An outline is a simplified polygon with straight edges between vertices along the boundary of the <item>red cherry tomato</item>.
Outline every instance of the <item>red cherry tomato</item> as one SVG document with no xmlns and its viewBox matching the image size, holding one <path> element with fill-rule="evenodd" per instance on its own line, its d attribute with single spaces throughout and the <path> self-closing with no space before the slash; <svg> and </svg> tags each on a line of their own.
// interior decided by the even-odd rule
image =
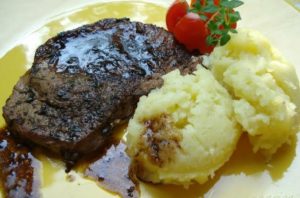
<svg viewBox="0 0 300 198">
<path fill-rule="evenodd" d="M 215 46 L 208 46 L 208 44 L 206 42 L 206 38 L 208 34 L 207 34 L 205 38 L 200 40 L 199 46 L 198 50 L 203 54 L 207 53 L 211 53 L 213 50 Z"/>
<path fill-rule="evenodd" d="M 200 13 L 189 12 L 189 6 L 185 0 L 175 0 L 175 1 L 168 10 L 166 18 L 166 22 L 168 30 L 173 33 L 176 39 L 181 43 L 185 45 L 187 49 L 191 51 L 196 50 L 203 54 L 212 52 L 214 46 L 209 46 L 206 42 L 207 37 L 210 35 L 210 31 L 207 26 L 208 22 L 216 20 L 211 18 L 214 13 L 203 13 L 202 9 L 198 9 Z M 220 0 L 212 0 L 216 6 L 220 6 Z M 193 8 L 198 0 L 191 0 L 191 7 Z M 203 20 L 200 18 L 200 14 L 205 14 L 207 17 L 207 19 Z M 204 5 L 209 0 L 200 0 L 200 5 Z M 235 23 L 231 24 L 230 22 L 231 28 L 235 29 L 237 24 Z M 215 34 L 213 36 L 219 40 L 220 36 Z M 224 29 L 223 25 L 220 25 L 219 28 L 220 30 Z"/>
<path fill-rule="evenodd" d="M 201 19 L 198 14 L 194 13 L 187 13 L 186 15 L 179 20 L 174 29 L 174 34 L 176 39 L 181 43 L 185 45 L 188 50 L 192 51 L 196 49 L 200 49 L 200 45 L 204 45 L 207 34 L 207 30 L 205 26 L 205 22 L 201 20 Z M 203 51 L 200 52 L 204 53 Z"/>
<path fill-rule="evenodd" d="M 187 4 L 186 0 L 176 0 L 171 6 L 168 10 L 166 17 L 166 23 L 167 27 L 170 32 L 173 32 L 174 30 L 175 25 L 177 24 L 180 19 L 186 15 L 189 7 L 188 2 Z"/>
</svg>

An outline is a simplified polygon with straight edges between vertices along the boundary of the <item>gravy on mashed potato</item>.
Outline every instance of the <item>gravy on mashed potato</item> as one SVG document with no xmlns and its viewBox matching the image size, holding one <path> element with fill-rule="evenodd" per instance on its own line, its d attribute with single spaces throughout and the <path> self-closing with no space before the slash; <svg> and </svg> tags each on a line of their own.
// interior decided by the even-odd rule
<svg viewBox="0 0 300 198">
<path fill-rule="evenodd" d="M 138 177 L 146 181 L 150 181 L 156 183 L 167 183 L 188 185 L 193 182 L 203 183 L 207 181 L 209 177 L 227 161 L 235 149 L 236 145 L 241 133 L 241 131 L 234 117 L 232 98 L 225 89 L 216 81 L 211 72 L 200 66 L 194 74 L 182 76 L 178 70 L 171 72 L 163 77 L 164 81 L 164 85 L 159 89 L 154 90 L 147 96 L 141 97 L 133 118 L 129 122 L 127 138 L 128 154 L 132 158 L 134 167 L 136 168 Z"/>
</svg>

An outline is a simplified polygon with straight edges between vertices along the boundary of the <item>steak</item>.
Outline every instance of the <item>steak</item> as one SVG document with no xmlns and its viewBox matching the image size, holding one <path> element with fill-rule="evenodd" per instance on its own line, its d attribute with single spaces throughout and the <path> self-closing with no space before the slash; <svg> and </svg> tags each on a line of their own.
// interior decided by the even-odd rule
<svg viewBox="0 0 300 198">
<path fill-rule="evenodd" d="M 114 128 L 128 120 L 132 115 L 137 104 L 139 97 L 148 93 L 153 89 L 162 85 L 161 76 L 172 70 L 179 68 L 182 73 L 189 73 L 194 70 L 197 62 L 181 45 L 176 42 L 173 36 L 162 28 L 138 22 L 132 22 L 128 19 L 105 19 L 92 24 L 83 26 L 76 29 L 60 33 L 46 42 L 37 49 L 32 67 L 23 75 L 15 86 L 12 94 L 7 101 L 3 109 L 3 114 L 9 128 L 15 136 L 27 142 L 40 145 L 62 155 L 67 160 L 74 160 L 87 153 L 94 151 L 105 144 L 108 138 L 112 136 Z"/>
</svg>

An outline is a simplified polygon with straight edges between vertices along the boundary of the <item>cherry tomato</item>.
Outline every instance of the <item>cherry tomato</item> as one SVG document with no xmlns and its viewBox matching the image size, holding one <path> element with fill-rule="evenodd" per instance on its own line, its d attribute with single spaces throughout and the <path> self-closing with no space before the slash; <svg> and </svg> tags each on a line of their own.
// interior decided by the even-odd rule
<svg viewBox="0 0 300 198">
<path fill-rule="evenodd" d="M 199 11 L 199 13 L 189 12 L 190 7 L 186 1 L 187 0 L 174 0 L 176 1 L 172 4 L 167 13 L 166 20 L 168 30 L 173 33 L 175 37 L 180 43 L 184 44 L 186 48 L 190 51 L 197 50 L 203 54 L 212 52 L 214 46 L 208 46 L 206 39 L 210 35 L 210 31 L 206 25 L 211 21 L 215 22 L 215 18 L 213 19 L 211 18 L 214 13 L 206 13 L 197 8 Z M 191 0 L 191 8 L 193 8 L 198 0 Z M 212 0 L 216 6 L 220 6 L 220 0 Z M 201 19 L 200 14 L 204 14 L 208 17 L 205 20 Z M 208 0 L 200 0 L 201 5 L 205 5 Z M 216 34 L 212 35 L 217 39 L 219 39 L 221 35 Z M 231 28 L 236 29 L 236 23 L 231 24 Z M 220 25 L 219 28 L 220 30 L 224 29 L 223 25 Z"/>
<path fill-rule="evenodd" d="M 172 32 L 174 31 L 174 28 L 175 26 L 182 17 L 187 14 L 187 13 L 189 6 L 186 0 L 176 0 L 171 6 L 168 10 L 166 17 L 166 24 L 169 31 Z"/>
<path fill-rule="evenodd" d="M 213 50 L 215 46 L 208 46 L 207 42 L 206 44 L 206 39 L 207 35 L 205 38 L 200 40 L 199 42 L 199 46 L 198 50 L 203 54 L 207 53 L 211 53 Z"/>
<path fill-rule="evenodd" d="M 179 20 L 174 29 L 174 34 L 176 39 L 181 43 L 185 45 L 188 50 L 192 51 L 200 48 L 200 45 L 206 45 L 205 41 L 207 34 L 207 29 L 205 26 L 205 22 L 201 20 L 201 19 L 198 14 L 194 13 L 190 12 L 192 13 L 188 13 L 183 17 Z M 203 51 L 200 52 L 204 53 Z"/>
</svg>

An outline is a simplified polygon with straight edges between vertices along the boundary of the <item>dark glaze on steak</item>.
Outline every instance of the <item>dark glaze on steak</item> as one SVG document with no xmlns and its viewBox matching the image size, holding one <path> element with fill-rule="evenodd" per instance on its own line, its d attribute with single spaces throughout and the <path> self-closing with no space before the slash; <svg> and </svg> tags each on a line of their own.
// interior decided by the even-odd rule
<svg viewBox="0 0 300 198">
<path fill-rule="evenodd" d="M 131 22 L 127 19 L 105 19 L 90 25 L 86 25 L 74 30 L 63 32 L 52 38 L 37 49 L 32 67 L 19 81 L 3 109 L 5 119 L 10 130 L 17 136 L 24 140 L 40 145 L 60 154 L 67 160 L 74 160 L 86 153 L 94 151 L 103 145 L 106 139 L 110 137 L 113 128 L 123 122 L 128 120 L 133 113 L 140 96 L 148 93 L 151 89 L 161 86 L 162 82 L 161 76 L 174 69 L 178 68 L 184 73 L 188 73 L 195 69 L 195 62 L 190 54 L 174 40 L 173 36 L 162 28 L 137 22 Z"/>
</svg>

